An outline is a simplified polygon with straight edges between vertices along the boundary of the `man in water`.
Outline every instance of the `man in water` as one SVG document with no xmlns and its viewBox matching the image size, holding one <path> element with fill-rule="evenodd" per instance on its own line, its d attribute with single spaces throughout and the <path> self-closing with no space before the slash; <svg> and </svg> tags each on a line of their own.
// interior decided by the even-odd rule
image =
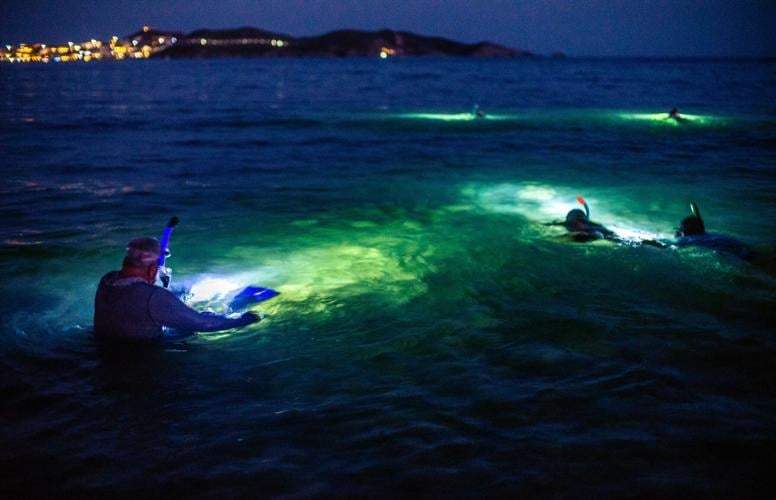
<svg viewBox="0 0 776 500">
<path fill-rule="evenodd" d="M 562 225 L 570 232 L 569 236 L 573 241 L 580 242 L 585 242 L 604 239 L 615 241 L 619 241 L 615 233 L 600 224 L 590 221 L 589 217 L 590 213 L 589 207 L 586 202 L 582 197 L 577 197 L 577 201 L 584 206 L 585 211 L 578 209 L 573 209 L 568 212 L 564 221 L 557 221 L 548 224 L 551 225 Z"/>
<path fill-rule="evenodd" d="M 745 260 L 752 260 L 754 255 L 748 246 L 741 242 L 731 237 L 719 234 L 707 233 L 698 206 L 695 202 L 690 202 L 691 215 L 683 219 L 676 233 L 677 238 L 672 244 L 679 247 L 688 246 L 699 246 L 722 252 L 731 254 Z"/>
<path fill-rule="evenodd" d="M 686 119 L 680 115 L 679 110 L 675 107 L 674 106 L 669 113 L 668 118 L 676 121 L 681 123 L 686 121 Z"/>
<path fill-rule="evenodd" d="M 163 326 L 186 332 L 210 332 L 246 326 L 260 320 L 258 315 L 248 312 L 237 318 L 229 318 L 208 313 L 200 313 L 187 306 L 167 289 L 153 285 L 157 277 L 161 249 L 159 241 L 153 238 L 136 238 L 129 242 L 121 270 L 109 272 L 101 279 L 95 296 L 94 331 L 96 339 L 143 341 L 161 339 Z"/>
<path fill-rule="evenodd" d="M 487 114 L 482 110 L 478 104 L 474 104 L 473 108 L 471 113 L 474 118 L 484 118 Z"/>
</svg>

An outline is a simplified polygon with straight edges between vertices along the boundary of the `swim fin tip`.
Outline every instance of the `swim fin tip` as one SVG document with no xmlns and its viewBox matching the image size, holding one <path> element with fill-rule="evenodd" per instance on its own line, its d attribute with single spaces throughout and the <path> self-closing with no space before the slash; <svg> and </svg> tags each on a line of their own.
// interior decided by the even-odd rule
<svg viewBox="0 0 776 500">
<path fill-rule="evenodd" d="M 248 286 L 236 295 L 229 304 L 229 307 L 233 309 L 237 309 L 248 306 L 250 304 L 262 302 L 278 295 L 280 293 L 271 289 L 260 287 Z"/>
</svg>

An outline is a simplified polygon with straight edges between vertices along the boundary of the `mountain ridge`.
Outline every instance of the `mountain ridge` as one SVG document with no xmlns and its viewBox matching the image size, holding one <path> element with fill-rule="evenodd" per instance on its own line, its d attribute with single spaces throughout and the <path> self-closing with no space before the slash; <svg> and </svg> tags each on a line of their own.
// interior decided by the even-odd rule
<svg viewBox="0 0 776 500">
<path fill-rule="evenodd" d="M 535 55 L 530 52 L 486 41 L 474 43 L 465 43 L 438 36 L 428 36 L 406 31 L 397 31 L 388 28 L 374 31 L 351 29 L 341 29 L 314 36 L 297 37 L 282 33 L 265 30 L 260 28 L 246 26 L 232 29 L 198 29 L 186 34 L 156 30 L 139 31 L 128 38 L 141 42 L 160 36 L 176 36 L 178 42 L 155 52 L 152 57 L 187 58 L 232 57 L 377 57 L 411 56 L 494 57 L 529 57 Z"/>
</svg>

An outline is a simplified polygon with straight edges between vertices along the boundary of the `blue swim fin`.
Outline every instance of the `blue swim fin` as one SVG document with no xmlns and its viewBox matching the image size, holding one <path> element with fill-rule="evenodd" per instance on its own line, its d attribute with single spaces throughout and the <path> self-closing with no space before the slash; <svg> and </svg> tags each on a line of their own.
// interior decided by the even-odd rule
<svg viewBox="0 0 776 500">
<path fill-rule="evenodd" d="M 279 294 L 279 292 L 271 289 L 260 287 L 248 286 L 236 295 L 229 304 L 230 309 L 239 309 L 254 303 L 258 303 L 269 299 Z"/>
</svg>

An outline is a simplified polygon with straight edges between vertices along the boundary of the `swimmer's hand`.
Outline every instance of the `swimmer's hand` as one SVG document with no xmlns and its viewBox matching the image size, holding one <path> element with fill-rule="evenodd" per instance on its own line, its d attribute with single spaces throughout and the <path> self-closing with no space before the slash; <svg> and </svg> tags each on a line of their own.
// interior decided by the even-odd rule
<svg viewBox="0 0 776 500">
<path fill-rule="evenodd" d="M 254 313 L 250 312 L 246 312 L 239 317 L 240 326 L 246 326 L 260 321 L 261 317 Z"/>
<path fill-rule="evenodd" d="M 646 240 L 642 240 L 639 244 L 644 245 L 653 246 L 659 248 L 667 248 L 669 245 L 660 241 L 652 239 L 648 239 Z"/>
</svg>

